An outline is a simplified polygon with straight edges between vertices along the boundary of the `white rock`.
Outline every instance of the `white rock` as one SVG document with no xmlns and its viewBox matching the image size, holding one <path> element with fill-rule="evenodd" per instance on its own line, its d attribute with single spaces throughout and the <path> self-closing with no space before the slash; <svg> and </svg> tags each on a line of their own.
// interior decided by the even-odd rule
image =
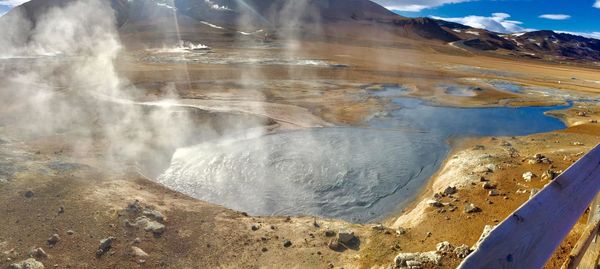
<svg viewBox="0 0 600 269">
<path fill-rule="evenodd" d="M 431 252 L 413 253 L 401 253 L 396 256 L 395 261 L 396 267 L 408 267 L 408 262 L 413 261 L 418 262 L 422 264 L 432 264 L 436 265 L 439 264 L 441 257 L 436 251 L 429 251 Z"/>
<path fill-rule="evenodd" d="M 522 175 L 523 179 L 527 182 L 530 182 L 532 179 L 533 178 L 537 176 L 531 172 L 527 172 Z"/>
<path fill-rule="evenodd" d="M 138 257 L 140 258 L 144 258 L 150 256 L 147 253 L 140 248 L 138 247 L 132 246 L 131 248 L 131 252 L 132 256 Z"/>
<path fill-rule="evenodd" d="M 45 268 L 43 264 L 35 259 L 34 258 L 30 258 L 28 259 L 27 259 L 18 263 L 11 264 L 9 268 L 14 269 L 43 269 Z"/>
</svg>

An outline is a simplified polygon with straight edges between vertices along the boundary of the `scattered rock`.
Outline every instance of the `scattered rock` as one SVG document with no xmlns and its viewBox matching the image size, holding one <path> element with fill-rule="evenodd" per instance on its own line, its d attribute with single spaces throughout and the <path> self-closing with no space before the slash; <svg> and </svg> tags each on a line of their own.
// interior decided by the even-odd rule
<svg viewBox="0 0 600 269">
<path fill-rule="evenodd" d="M 343 243 L 341 244 L 347 245 L 351 244 L 356 238 L 354 234 L 354 232 L 347 230 L 341 230 L 338 232 L 338 236 L 337 238 L 338 242 Z"/>
<path fill-rule="evenodd" d="M 500 193 L 496 190 L 490 190 L 488 193 L 489 196 L 498 196 L 499 194 Z"/>
<path fill-rule="evenodd" d="M 407 261 L 406 263 L 408 268 L 411 269 L 421 269 L 422 265 L 422 263 L 418 261 Z"/>
<path fill-rule="evenodd" d="M 73 235 L 75 232 L 72 230 L 67 230 L 66 234 L 67 233 L 69 235 Z"/>
<path fill-rule="evenodd" d="M 584 144 L 580 142 L 573 142 L 572 145 L 575 146 L 583 146 Z"/>
<path fill-rule="evenodd" d="M 554 180 L 560 173 L 551 169 L 544 171 L 541 178 L 543 179 L 541 180 L 549 180 L 547 181 Z"/>
<path fill-rule="evenodd" d="M 459 246 L 454 249 L 454 252 L 457 258 L 463 259 L 467 257 L 471 252 L 471 250 L 467 245 L 463 244 L 464 245 Z"/>
<path fill-rule="evenodd" d="M 446 188 L 443 192 L 444 195 L 452 195 L 457 193 L 457 188 L 453 186 L 450 186 Z"/>
<path fill-rule="evenodd" d="M 331 239 L 328 244 L 328 248 L 334 251 L 343 251 L 345 249 L 337 240 Z"/>
<path fill-rule="evenodd" d="M 29 190 L 24 193 L 24 197 L 28 198 L 32 198 L 34 196 L 34 192 L 30 190 Z"/>
<path fill-rule="evenodd" d="M 531 172 L 527 172 L 522 175 L 523 179 L 527 182 L 529 182 L 533 179 L 532 178 L 538 177 L 536 175 Z"/>
<path fill-rule="evenodd" d="M 385 229 L 385 227 L 381 224 L 376 224 L 371 227 L 373 229 L 371 230 L 380 231 L 384 231 Z"/>
<path fill-rule="evenodd" d="M 263 252 L 267 252 L 269 250 L 265 247 L 264 247 L 260 250 Z"/>
<path fill-rule="evenodd" d="M 474 213 L 481 212 L 481 209 L 473 204 L 469 204 L 465 206 L 465 213 Z"/>
<path fill-rule="evenodd" d="M 47 238 L 47 243 L 52 246 L 57 244 L 60 240 L 61 239 L 59 235 L 57 234 L 53 234 L 48 240 Z"/>
<path fill-rule="evenodd" d="M 151 220 L 146 217 L 140 217 L 136 219 L 135 226 L 141 226 L 143 227 L 145 231 L 150 232 L 158 236 L 162 235 L 163 232 L 164 234 L 165 229 L 165 225 L 153 220 Z"/>
<path fill-rule="evenodd" d="M 475 145 L 473 148 L 473 150 L 481 150 L 485 149 L 485 146 L 481 145 Z"/>
<path fill-rule="evenodd" d="M 64 206 L 60 206 L 58 210 L 58 214 L 61 214 L 65 212 L 65 210 Z"/>
<path fill-rule="evenodd" d="M 534 198 L 532 197 L 536 195 L 534 194 L 537 194 L 540 190 L 536 188 L 532 188 L 530 191 L 530 195 L 529 199 Z"/>
<path fill-rule="evenodd" d="M 142 211 L 142 206 L 140 204 L 139 200 L 135 200 L 134 202 L 129 203 L 126 209 L 127 212 L 134 213 L 138 213 Z"/>
<path fill-rule="evenodd" d="M 444 206 L 440 201 L 433 199 L 431 199 L 427 201 L 427 204 L 432 207 L 439 208 L 443 207 Z"/>
<path fill-rule="evenodd" d="M 111 236 L 111 237 L 106 238 L 101 240 L 100 243 L 98 250 L 96 251 L 96 255 L 99 256 L 101 256 L 111 249 L 113 241 L 117 239 L 116 238 Z"/>
<path fill-rule="evenodd" d="M 336 232 L 332 230 L 326 230 L 324 233 L 326 237 L 332 237 L 336 235 Z"/>
<path fill-rule="evenodd" d="M 43 269 L 45 268 L 43 264 L 35 259 L 33 258 L 29 258 L 25 260 L 17 263 L 12 264 L 8 267 L 11 269 Z"/>
<path fill-rule="evenodd" d="M 292 246 L 292 242 L 291 241 L 286 239 L 286 240 L 283 241 L 283 246 L 287 248 L 291 246 Z"/>
<path fill-rule="evenodd" d="M 480 237 L 473 247 L 473 249 L 477 249 L 479 246 L 491 232 L 495 227 L 496 226 L 489 225 L 485 225 L 482 233 Z"/>
<path fill-rule="evenodd" d="M 153 219 L 160 222 L 164 222 L 165 221 L 165 217 L 161 212 L 154 210 L 149 209 L 145 209 L 143 212 L 143 213 L 145 216 Z"/>
<path fill-rule="evenodd" d="M 30 251 L 29 256 L 31 257 L 39 259 L 43 259 L 48 257 L 47 253 L 41 248 L 34 248 Z"/>
<path fill-rule="evenodd" d="M 583 111 L 581 111 L 576 114 L 581 117 L 586 117 L 587 115 L 587 113 Z"/>
<path fill-rule="evenodd" d="M 438 265 L 440 261 L 441 256 L 434 251 L 430 252 L 412 253 L 401 253 L 396 256 L 395 261 L 395 266 L 401 268 L 414 268 L 417 261 L 419 269 L 423 265 Z"/>
<path fill-rule="evenodd" d="M 135 257 L 144 258 L 148 257 L 149 255 L 144 251 L 141 248 L 133 246 L 131 248 L 131 255 Z"/>
<path fill-rule="evenodd" d="M 547 164 L 551 164 L 552 162 L 551 160 L 543 155 L 538 153 L 539 154 L 535 154 L 532 158 L 531 157 L 528 161 L 529 164 L 537 164 L 542 163 Z"/>
<path fill-rule="evenodd" d="M 407 233 L 405 232 L 407 232 L 405 228 L 401 227 L 399 227 L 398 229 L 397 227 L 396 233 L 400 235 L 403 235 Z"/>
<path fill-rule="evenodd" d="M 260 226 L 256 224 L 252 224 L 251 229 L 252 231 L 256 231 L 260 229 Z"/>
<path fill-rule="evenodd" d="M 496 185 L 493 184 L 489 182 L 484 182 L 482 186 L 483 188 L 487 190 L 496 189 Z"/>
<path fill-rule="evenodd" d="M 453 245 L 446 241 L 442 242 L 441 242 L 436 245 L 436 251 L 443 254 L 453 252 L 455 247 Z"/>
</svg>

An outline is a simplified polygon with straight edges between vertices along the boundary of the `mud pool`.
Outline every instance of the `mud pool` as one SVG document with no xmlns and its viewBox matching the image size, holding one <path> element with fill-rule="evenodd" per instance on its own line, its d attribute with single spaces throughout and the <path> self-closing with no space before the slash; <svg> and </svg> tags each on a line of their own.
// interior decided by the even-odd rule
<svg viewBox="0 0 600 269">
<path fill-rule="evenodd" d="M 400 108 L 385 116 L 371 119 L 366 128 L 345 127 L 313 129 L 275 133 L 270 135 L 206 143 L 178 149 L 174 155 L 170 167 L 156 180 L 165 185 L 193 197 L 256 215 L 315 215 L 363 223 L 383 218 L 401 209 L 411 202 L 444 160 L 450 149 L 447 140 L 453 137 L 474 136 L 516 136 L 562 129 L 566 126 L 559 120 L 545 115 L 546 111 L 566 108 L 569 106 L 506 108 L 457 108 L 433 106 L 417 99 L 400 97 L 393 100 Z"/>
</svg>

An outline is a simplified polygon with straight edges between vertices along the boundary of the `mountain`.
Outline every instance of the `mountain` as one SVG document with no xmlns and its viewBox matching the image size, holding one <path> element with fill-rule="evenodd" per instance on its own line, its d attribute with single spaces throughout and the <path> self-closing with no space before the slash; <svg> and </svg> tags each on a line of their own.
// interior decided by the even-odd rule
<svg viewBox="0 0 600 269">
<path fill-rule="evenodd" d="M 180 39 L 209 43 L 238 41 L 244 37 L 248 39 L 285 38 L 353 39 L 392 40 L 399 38 L 408 38 L 442 43 L 459 40 L 454 34 L 443 29 L 434 20 L 427 18 L 406 18 L 396 14 L 369 0 L 181 0 L 102 0 L 110 3 L 115 12 L 120 33 L 125 41 L 130 44 L 145 46 L 171 42 Z M 48 9 L 55 6 L 63 6 L 75 0 L 33 0 L 16 8 L 6 16 L 21 10 L 33 23 Z"/>
<path fill-rule="evenodd" d="M 344 42 L 361 42 L 368 45 L 380 42 L 395 43 L 406 39 L 439 44 L 449 43 L 452 45 L 476 52 L 483 51 L 530 58 L 556 60 L 600 61 L 600 41 L 578 36 L 550 31 L 538 31 L 514 34 L 503 34 L 467 26 L 457 23 L 427 18 L 409 18 L 400 16 L 369 0 L 168 0 L 102 0 L 110 4 L 114 11 L 120 35 L 125 44 L 130 47 L 143 47 L 172 44 L 178 40 L 185 40 L 210 45 L 233 45 L 242 42 L 270 41 L 278 39 L 311 39 Z M 57 6 L 63 6 L 75 0 L 32 0 L 18 7 L 0 19 L 2 21 L 16 13 L 22 13 L 35 24 L 39 17 L 48 9 Z"/>
<path fill-rule="evenodd" d="M 475 28 L 456 23 L 437 20 L 438 25 L 447 31 L 455 33 L 460 39 L 455 45 L 459 45 L 465 48 L 487 51 L 504 51 L 514 55 L 531 58 L 554 60 L 600 61 L 600 40 L 564 33 L 558 33 L 548 30 L 527 32 L 510 34 L 502 34 Z"/>
</svg>

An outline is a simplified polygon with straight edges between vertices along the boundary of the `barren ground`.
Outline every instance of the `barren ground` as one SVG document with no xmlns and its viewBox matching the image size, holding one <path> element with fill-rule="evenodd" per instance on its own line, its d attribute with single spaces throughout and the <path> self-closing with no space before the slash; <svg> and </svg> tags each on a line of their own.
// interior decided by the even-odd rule
<svg viewBox="0 0 600 269">
<path fill-rule="evenodd" d="M 576 103 L 572 108 L 554 113 L 570 126 L 565 130 L 522 137 L 467 138 L 451 141 L 452 153 L 412 206 L 384 220 L 384 228 L 309 217 L 268 217 L 252 216 L 190 198 L 162 187 L 141 175 L 133 165 L 103 162 L 99 150 L 85 155 L 73 151 L 69 142 L 75 134 L 68 133 L 47 137 L 25 138 L 12 128 L 10 120 L 0 121 L 0 173 L 0 209 L 0 267 L 26 259 L 32 247 L 42 247 L 49 256 L 37 258 L 48 268 L 389 268 L 399 252 L 435 251 L 436 244 L 443 241 L 471 246 L 477 241 L 485 225 L 495 225 L 527 200 L 533 188 L 539 189 L 549 182 L 541 177 L 545 170 L 564 170 L 600 141 L 600 126 L 590 120 L 600 120 L 600 107 L 596 102 Z M 359 125 L 374 114 L 389 109 L 389 101 L 369 95 L 361 86 L 374 83 L 399 83 L 415 90 L 409 94 L 443 105 L 472 106 L 561 104 L 555 97 L 525 96 L 503 92 L 481 84 L 482 92 L 474 97 L 448 96 L 434 87 L 440 83 L 461 81 L 465 78 L 496 79 L 566 90 L 579 94 L 600 95 L 599 70 L 581 66 L 563 66 L 547 63 L 474 55 L 448 47 L 372 48 L 337 44 L 309 43 L 296 56 L 321 59 L 349 66 L 345 68 L 330 68 L 263 66 L 254 67 L 200 64 L 155 64 L 136 61 L 125 57 L 119 64 L 119 72 L 133 83 L 147 90 L 145 101 L 151 101 L 160 95 L 164 85 L 171 83 L 184 102 L 213 110 L 230 110 L 267 117 L 278 124 L 274 128 L 302 128 L 330 125 Z M 326 245 L 334 238 L 324 235 L 327 230 L 337 231 L 352 230 L 359 240 L 344 251 L 334 251 Z M 156 210 L 165 216 L 162 220 L 149 216 L 151 220 L 164 224 L 164 231 L 155 234 L 144 230 L 144 225 L 128 225 L 144 215 L 144 209 Z M 546 268 L 558 268 L 576 241 L 583 226 L 578 225 L 556 252 Z M 444 211 L 430 206 L 425 202 L 449 186 L 458 187 L 457 193 L 441 199 L 457 208 L 453 212 L 448 205 Z M 221 81 L 235 81 L 247 76 L 273 84 L 249 90 L 237 85 L 215 83 Z M 109 251 L 100 256 L 95 255 L 101 240 L 110 236 L 116 238 Z M 491 197 L 482 187 L 481 176 L 496 186 L 500 195 Z M 454 268 L 461 260 L 452 255 L 446 255 L 438 268 Z M 529 164 L 527 160 L 535 154 L 543 154 L 551 163 Z M 465 214 L 463 207 L 471 202 L 482 209 L 480 213 Z M 147 252 L 147 257 L 132 255 L 132 245 Z M 537 175 L 531 182 L 524 181 L 522 174 L 529 171 Z M 61 239 L 51 246 L 46 239 L 57 233 Z M 126 209 L 138 199 L 140 208 Z M 290 240 L 291 246 L 284 246 L 284 240 Z M 397 233 L 398 228 L 405 229 L 405 233 Z M 587 116 L 577 116 L 583 110 Z M 0 112 L 5 117 L 10 111 Z"/>
</svg>

